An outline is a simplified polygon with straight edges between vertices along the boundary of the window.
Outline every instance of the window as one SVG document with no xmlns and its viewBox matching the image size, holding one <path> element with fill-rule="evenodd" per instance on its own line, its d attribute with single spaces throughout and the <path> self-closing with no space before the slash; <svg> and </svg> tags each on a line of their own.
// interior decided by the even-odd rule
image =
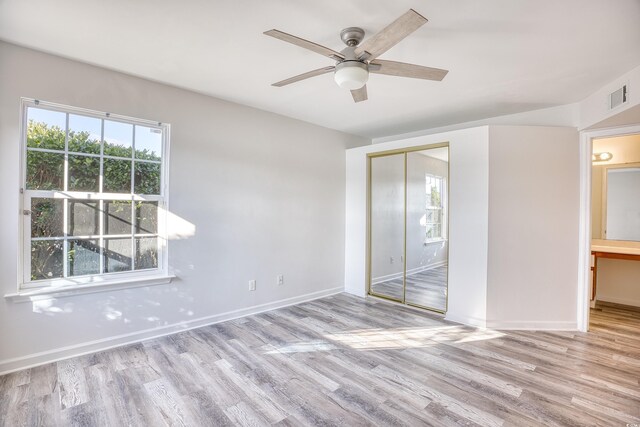
<svg viewBox="0 0 640 427">
<path fill-rule="evenodd" d="M 165 175 L 168 138 L 168 125 L 40 102 L 23 100 L 23 173 L 22 198 L 24 218 L 23 225 L 23 288 L 69 285 L 74 286 L 136 279 L 166 272 L 166 243 L 163 218 L 167 200 Z"/>
<path fill-rule="evenodd" d="M 446 238 L 446 228 L 444 222 L 446 215 L 444 211 L 446 204 L 446 182 L 444 177 L 437 176 L 426 174 L 426 241 L 441 240 Z"/>
</svg>

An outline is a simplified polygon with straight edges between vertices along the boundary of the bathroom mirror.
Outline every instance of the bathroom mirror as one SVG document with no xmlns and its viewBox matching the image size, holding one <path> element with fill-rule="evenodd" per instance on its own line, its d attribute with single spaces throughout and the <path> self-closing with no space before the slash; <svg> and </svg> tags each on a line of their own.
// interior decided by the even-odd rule
<svg viewBox="0 0 640 427">
<path fill-rule="evenodd" d="M 603 233 L 605 239 L 612 240 L 640 241 L 640 165 L 634 166 L 625 166 L 607 167 L 605 171 L 603 191 L 603 222 L 604 226 Z"/>
</svg>

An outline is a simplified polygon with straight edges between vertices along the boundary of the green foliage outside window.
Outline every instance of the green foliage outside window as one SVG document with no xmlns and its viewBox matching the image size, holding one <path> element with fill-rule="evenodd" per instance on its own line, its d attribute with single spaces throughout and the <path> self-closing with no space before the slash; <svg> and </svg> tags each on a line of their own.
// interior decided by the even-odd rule
<svg viewBox="0 0 640 427">
<path fill-rule="evenodd" d="M 59 127 L 29 120 L 27 132 L 27 148 L 38 148 L 61 151 L 55 153 L 27 150 L 27 188 L 35 190 L 63 190 L 64 170 L 65 131 Z M 129 193 L 131 189 L 131 173 L 130 148 L 104 141 L 104 156 L 122 157 L 122 160 L 105 158 L 103 168 L 105 192 Z M 77 154 L 69 154 L 68 159 L 69 180 L 68 189 L 72 191 L 83 191 L 98 192 L 100 169 L 99 158 Z M 134 174 L 134 193 L 139 194 L 160 194 L 160 164 L 156 163 L 136 162 Z M 68 131 L 69 152 L 100 154 L 100 141 L 92 138 L 89 132 Z M 160 157 L 147 149 L 135 151 L 135 159 L 161 161 Z"/>
</svg>

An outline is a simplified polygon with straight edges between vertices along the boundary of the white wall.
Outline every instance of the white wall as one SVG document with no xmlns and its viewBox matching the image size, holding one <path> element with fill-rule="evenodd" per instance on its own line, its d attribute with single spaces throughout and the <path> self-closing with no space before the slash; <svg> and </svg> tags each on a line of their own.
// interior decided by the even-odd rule
<svg viewBox="0 0 640 427">
<path fill-rule="evenodd" d="M 344 282 L 345 149 L 370 141 L 295 120 L 0 42 L 0 190 L 3 196 L 0 205 L 0 295 L 15 292 L 18 281 L 17 252 L 19 165 L 19 108 L 21 96 L 171 123 L 170 210 L 187 231 L 195 227 L 194 235 L 173 229 L 173 235 L 185 237 L 169 242 L 169 266 L 178 277 L 174 284 L 62 298 L 36 303 L 12 303 L 0 296 L 0 372 L 150 336 L 342 290 Z M 247 280 L 257 279 L 257 292 L 248 292 Z M 284 274 L 285 285 L 276 285 L 277 274 Z"/>
<path fill-rule="evenodd" d="M 577 130 L 571 128 L 549 127 L 491 126 L 489 138 L 489 247 L 487 323 L 489 327 L 535 329 L 577 329 L 578 240 L 579 194 L 579 147 Z"/>
<path fill-rule="evenodd" d="M 347 150 L 346 223 L 345 251 L 346 255 L 345 288 L 347 292 L 362 296 L 366 295 L 366 238 L 367 222 L 366 203 L 367 169 L 367 153 L 379 152 L 397 148 L 412 147 L 448 142 L 450 147 L 449 226 L 449 290 L 447 319 L 477 326 L 484 326 L 486 318 L 487 243 L 488 231 L 488 127 L 474 128 L 383 143 Z"/>
<path fill-rule="evenodd" d="M 615 120 L 615 115 L 625 115 L 624 113 L 628 111 L 637 111 L 636 107 L 640 104 L 640 94 L 638 90 L 640 87 L 640 66 L 623 74 L 618 78 L 608 83 L 579 103 L 579 123 L 578 128 L 582 130 L 621 125 L 639 123 L 637 112 L 634 120 L 632 116 L 628 118 L 634 121 L 621 123 Z M 609 109 L 608 100 L 609 94 L 618 89 L 624 84 L 628 84 L 628 102 L 612 110 Z"/>
</svg>

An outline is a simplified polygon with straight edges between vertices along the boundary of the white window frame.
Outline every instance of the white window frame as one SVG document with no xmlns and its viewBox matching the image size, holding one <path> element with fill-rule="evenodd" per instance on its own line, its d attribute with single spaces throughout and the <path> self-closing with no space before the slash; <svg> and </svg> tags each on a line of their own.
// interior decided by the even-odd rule
<svg viewBox="0 0 640 427">
<path fill-rule="evenodd" d="M 447 178 L 445 177 L 429 173 L 425 173 L 425 187 L 427 184 L 427 178 L 436 179 L 440 180 L 441 185 L 440 188 L 440 202 L 441 206 L 439 208 L 441 212 L 440 219 L 441 217 L 440 228 L 440 237 L 428 238 L 425 234 L 425 243 L 436 242 L 442 241 L 447 239 L 447 208 L 448 204 L 447 195 Z M 437 207 L 425 206 L 425 213 L 430 209 L 437 209 Z M 427 213 L 425 219 L 429 217 Z M 434 225 L 438 223 L 430 223 Z"/>
<path fill-rule="evenodd" d="M 21 296 L 66 295 L 122 288 L 169 283 L 174 276 L 169 274 L 168 261 L 167 219 L 168 205 L 169 138 L 170 128 L 169 124 L 41 101 L 33 99 L 21 98 L 21 116 L 20 139 L 21 148 L 20 171 L 20 212 L 23 218 L 19 223 L 19 280 L 17 293 L 5 295 L 19 300 Z M 120 193 L 98 193 L 82 191 L 70 191 L 26 190 L 27 135 L 28 121 L 27 112 L 29 107 L 51 110 L 68 114 L 73 114 L 159 129 L 162 133 L 162 150 L 160 164 L 161 174 L 160 195 L 140 195 Z M 158 237 L 158 268 L 120 272 L 103 273 L 82 276 L 57 278 L 49 280 L 31 281 L 31 199 L 38 197 L 86 200 L 108 200 L 149 201 L 158 202 L 158 231 L 156 235 L 130 233 L 125 237 L 133 237 L 132 247 L 137 237 Z M 132 189 L 135 163 L 143 160 L 135 158 L 135 131 L 132 141 Z M 67 271 L 66 245 L 63 246 L 64 277 Z M 66 164 L 69 151 L 65 145 L 65 184 L 68 177 Z M 63 220 L 63 229 L 66 236 L 68 224 L 66 213 Z M 102 159 L 107 158 L 101 149 L 99 155 L 88 155 Z M 67 239 L 89 238 L 91 236 L 67 236 Z M 103 271 L 103 258 L 100 257 L 100 271 Z M 40 151 L 61 152 L 56 150 L 37 149 Z M 132 262 L 135 262 L 135 251 L 132 251 Z M 104 120 L 102 126 L 102 138 L 104 135 Z M 88 153 L 76 153 L 85 157 Z M 103 214 L 99 221 L 103 223 Z M 99 182 L 102 183 L 102 173 Z"/>
</svg>

